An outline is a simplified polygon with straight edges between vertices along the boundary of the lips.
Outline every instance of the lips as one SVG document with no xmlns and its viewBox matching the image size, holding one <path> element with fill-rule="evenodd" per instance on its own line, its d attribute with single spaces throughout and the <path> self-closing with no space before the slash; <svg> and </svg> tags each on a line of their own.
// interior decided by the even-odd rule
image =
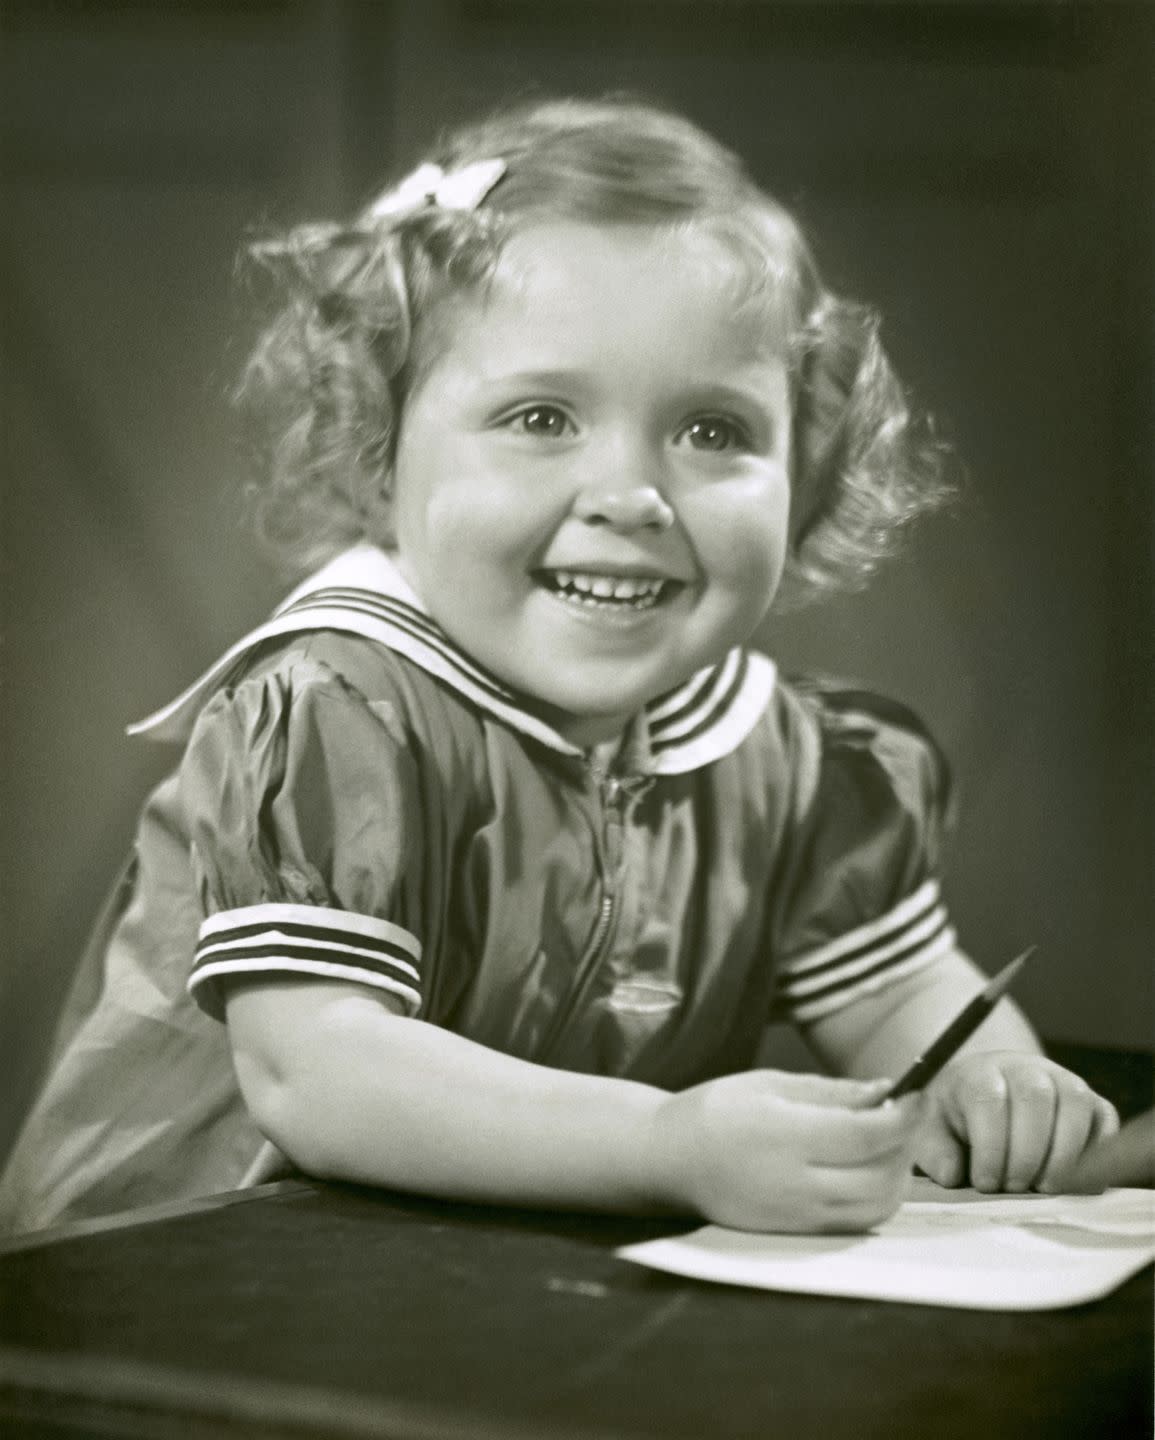
<svg viewBox="0 0 1155 1440">
<path fill-rule="evenodd" d="M 603 572 L 560 569 L 536 571 L 537 581 L 559 598 L 575 605 L 584 607 L 625 608 L 643 610 L 652 608 L 681 588 L 681 582 L 660 575 L 632 574 L 611 574 Z"/>
</svg>

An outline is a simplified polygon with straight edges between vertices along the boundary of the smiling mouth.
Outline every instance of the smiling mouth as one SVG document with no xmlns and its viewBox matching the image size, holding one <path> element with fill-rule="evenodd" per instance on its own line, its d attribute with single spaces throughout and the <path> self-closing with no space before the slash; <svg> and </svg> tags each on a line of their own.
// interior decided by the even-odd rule
<svg viewBox="0 0 1155 1440">
<path fill-rule="evenodd" d="M 643 611 L 655 608 L 683 588 L 682 582 L 655 576 L 618 576 L 599 573 L 559 570 L 538 570 L 533 578 L 558 599 L 583 609 Z"/>
</svg>

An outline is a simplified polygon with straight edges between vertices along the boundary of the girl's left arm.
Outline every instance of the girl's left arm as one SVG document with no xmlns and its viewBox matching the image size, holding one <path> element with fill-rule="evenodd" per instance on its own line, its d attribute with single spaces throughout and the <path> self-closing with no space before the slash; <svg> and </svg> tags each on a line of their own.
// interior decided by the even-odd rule
<svg viewBox="0 0 1155 1440">
<path fill-rule="evenodd" d="M 928 1086 L 928 1120 L 915 1158 L 920 1169 L 943 1186 L 970 1184 L 982 1191 L 1056 1190 L 1087 1145 L 1118 1130 L 1116 1110 L 1077 1076 L 1046 1059 L 1031 1027 L 1013 1002 L 1004 997 L 951 1063 Z M 965 955 L 955 951 L 925 969 L 804 1027 L 805 1037 L 817 1056 L 835 1072 L 861 1078 L 900 1075 L 988 980 Z"/>
</svg>

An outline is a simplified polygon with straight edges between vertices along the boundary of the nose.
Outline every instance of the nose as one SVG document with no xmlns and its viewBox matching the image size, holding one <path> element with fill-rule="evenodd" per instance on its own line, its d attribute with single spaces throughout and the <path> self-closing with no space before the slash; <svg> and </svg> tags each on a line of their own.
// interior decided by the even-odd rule
<svg viewBox="0 0 1155 1440">
<path fill-rule="evenodd" d="M 587 524 L 606 527 L 626 533 L 647 530 L 664 531 L 672 525 L 674 518 L 673 510 L 657 488 L 652 486 L 606 488 L 595 493 L 583 492 L 575 506 L 575 514 Z"/>
<path fill-rule="evenodd" d="M 658 487 L 648 482 L 611 481 L 583 487 L 574 504 L 574 514 L 586 524 L 606 527 L 625 534 L 644 530 L 661 531 L 669 529 L 675 520 L 674 511 Z"/>
</svg>

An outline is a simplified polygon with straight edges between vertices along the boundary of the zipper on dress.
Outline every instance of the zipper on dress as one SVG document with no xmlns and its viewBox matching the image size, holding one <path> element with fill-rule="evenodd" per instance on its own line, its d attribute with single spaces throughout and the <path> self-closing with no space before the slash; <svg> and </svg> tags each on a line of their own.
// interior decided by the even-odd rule
<svg viewBox="0 0 1155 1440">
<path fill-rule="evenodd" d="M 597 783 L 603 810 L 601 871 L 602 875 L 602 896 L 597 919 L 567 999 L 555 1016 L 542 1050 L 543 1058 L 547 1058 L 586 993 L 604 958 L 616 911 L 618 873 L 620 869 L 622 852 L 623 798 L 627 790 L 619 778 L 590 770 Z"/>
</svg>

